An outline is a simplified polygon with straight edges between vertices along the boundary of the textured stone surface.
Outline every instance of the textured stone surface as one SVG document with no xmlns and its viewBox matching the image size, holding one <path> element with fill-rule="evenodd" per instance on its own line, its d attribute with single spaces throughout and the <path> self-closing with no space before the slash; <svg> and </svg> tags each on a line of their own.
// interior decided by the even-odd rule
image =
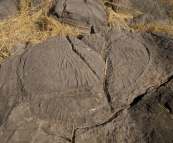
<svg viewBox="0 0 173 143">
<path fill-rule="evenodd" d="M 39 44 L 34 44 L 28 47 L 26 51 L 20 55 L 13 56 L 8 59 L 3 61 L 0 66 L 0 115 L 1 127 L 0 142 L 31 142 L 35 143 L 39 142 L 78 143 L 84 143 L 93 142 L 97 143 L 106 142 L 113 143 L 117 142 L 128 143 L 142 142 L 146 143 L 151 142 L 172 142 L 173 139 L 171 135 L 173 127 L 172 112 L 172 96 L 173 54 L 172 52 L 173 38 L 170 36 L 159 34 L 136 33 L 125 30 L 113 29 L 108 29 L 104 27 L 93 27 L 93 34 L 84 35 L 81 40 L 73 37 L 53 37 Z"/>
<path fill-rule="evenodd" d="M 15 14 L 18 10 L 17 1 L 13 0 L 0 0 L 0 21 L 6 18 L 11 15 Z"/>
<path fill-rule="evenodd" d="M 11 55 L 8 59 L 4 60 L 0 63 L 0 143 L 105 143 L 173 143 L 173 138 L 172 134 L 173 130 L 173 36 L 159 33 L 133 32 L 127 28 L 123 30 L 103 26 L 107 18 L 103 0 L 58 0 L 55 6 L 51 7 L 50 12 L 60 20 L 64 22 L 84 27 L 91 27 L 90 34 L 81 35 L 77 38 L 70 36 L 56 36 L 38 44 L 29 42 L 25 51 L 21 45 L 16 45 L 10 50 Z M 122 4 L 137 10 L 142 11 L 142 14 L 135 15 L 131 21 L 127 20 L 130 23 L 134 24 L 139 23 L 146 26 L 156 22 L 159 24 L 173 23 L 169 16 L 172 9 L 167 3 L 163 3 L 151 0 L 142 1 L 136 0 L 115 0 L 114 10 L 120 10 L 116 4 Z M 11 1 L 0 0 L 0 19 L 12 14 L 18 10 L 15 0 Z M 31 4 L 43 8 L 39 4 L 46 0 L 33 0 Z"/>
<path fill-rule="evenodd" d="M 4 132 L 2 135 L 1 141 L 11 140 L 12 141 L 31 141 L 28 139 L 32 136 L 33 142 L 37 142 L 38 138 L 42 136 L 44 137 L 43 132 L 47 135 L 54 135 L 60 138 L 63 136 L 71 140 L 74 128 L 88 127 L 97 125 L 102 123 L 109 119 L 112 115 L 110 107 L 107 101 L 107 98 L 103 89 L 104 78 L 103 73 L 105 64 L 100 55 L 92 50 L 87 50 L 90 48 L 79 40 L 72 37 L 55 37 L 36 45 L 30 48 L 20 56 L 16 58 L 9 64 L 9 60 L 2 62 L 0 71 L 2 83 L 0 87 L 2 101 L 1 110 L 1 118 L 3 126 L 2 125 L 2 130 L 8 131 L 8 133 Z M 20 131 L 27 129 L 27 132 L 24 134 Z M 7 89 L 8 83 L 10 86 L 8 90 Z M 2 82 L 6 80 L 6 84 Z M 19 111 L 20 115 L 17 114 Z"/>
<path fill-rule="evenodd" d="M 109 57 L 108 63 L 109 67 L 107 71 L 107 77 L 108 91 L 112 105 L 117 108 L 124 106 L 128 106 L 137 96 L 143 94 L 149 90 L 153 88 L 158 86 L 163 83 L 173 74 L 172 55 L 172 40 L 168 41 L 163 37 L 157 38 L 157 36 L 153 36 L 144 34 L 143 36 L 139 34 L 135 33 L 119 32 L 116 30 L 112 30 L 106 35 L 108 35 L 107 39 L 112 43 L 108 46 L 109 52 L 108 59 Z M 146 37 L 150 37 L 150 39 L 146 39 Z M 166 45 L 162 43 L 168 43 Z"/>
<path fill-rule="evenodd" d="M 101 54 L 103 51 L 106 45 L 106 43 L 104 37 L 97 33 L 98 34 L 93 34 L 85 35 L 81 40 L 87 45 L 97 52 Z"/>
<path fill-rule="evenodd" d="M 0 143 L 95 143 L 173 143 L 173 138 L 172 134 L 173 128 L 173 45 L 173 36 L 159 33 L 132 32 L 130 29 L 123 30 L 102 26 L 107 17 L 101 0 L 58 0 L 55 9 L 51 7 L 51 12 L 55 11 L 55 15 L 61 20 L 68 23 L 91 28 L 90 34 L 81 35 L 77 38 L 70 36 L 56 36 L 38 44 L 29 42 L 25 51 L 20 47 L 16 46 L 11 49 L 11 57 L 0 62 Z M 155 1 L 116 0 L 117 4 L 124 4 L 138 10 L 140 6 L 143 6 L 142 11 L 147 12 L 151 8 L 150 14 L 156 11 L 152 16 L 144 13 L 133 18 L 132 22 L 142 23 L 144 24 L 151 23 L 155 20 L 161 23 L 164 20 L 171 20 L 167 17 L 171 9 L 165 4 Z M 163 10 L 163 16 L 158 14 L 158 10 Z M 34 0 L 36 5 L 41 2 L 38 0 Z M 150 1 L 152 5 L 147 5 Z M 159 9 L 155 8 L 159 5 Z"/>
<path fill-rule="evenodd" d="M 102 1 L 98 0 L 95 1 L 91 0 L 58 0 L 55 9 L 56 14 L 58 18 L 58 19 L 64 22 L 69 23 L 75 25 L 86 27 L 89 27 L 93 25 L 103 25 L 105 21 L 106 23 L 107 18 L 105 10 L 104 10 Z"/>
<path fill-rule="evenodd" d="M 90 142 L 103 143 L 107 142 L 112 143 L 135 143 L 139 142 L 146 143 L 164 143 L 169 142 L 169 143 L 173 142 L 172 133 L 173 129 L 173 125 L 172 110 L 173 109 L 172 90 L 173 82 L 171 81 L 163 85 L 156 90 L 158 91 L 147 94 L 133 106 L 120 112 L 112 119 L 108 122 L 104 124 L 92 128 L 80 129 L 77 130 L 76 133 L 75 143 L 86 143 Z"/>
</svg>

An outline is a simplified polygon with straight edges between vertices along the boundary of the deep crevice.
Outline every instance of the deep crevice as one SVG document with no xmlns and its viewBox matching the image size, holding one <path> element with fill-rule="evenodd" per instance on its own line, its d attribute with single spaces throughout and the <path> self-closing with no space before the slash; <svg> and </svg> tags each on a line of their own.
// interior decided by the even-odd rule
<svg viewBox="0 0 173 143">
<path fill-rule="evenodd" d="M 82 40 L 82 39 L 84 36 L 83 35 L 79 35 L 77 38 L 77 39 Z"/>
<path fill-rule="evenodd" d="M 172 113 L 172 110 L 168 102 L 167 102 L 164 104 L 165 108 L 169 110 L 169 113 Z"/>
<path fill-rule="evenodd" d="M 95 34 L 96 33 L 93 26 L 91 26 L 90 34 Z"/>
<path fill-rule="evenodd" d="M 161 84 L 158 88 L 162 86 L 164 86 L 170 82 L 172 79 L 173 81 L 173 75 L 169 77 L 165 83 Z"/>
<path fill-rule="evenodd" d="M 134 99 L 130 105 L 130 107 L 134 106 L 134 105 L 138 104 L 138 102 L 142 100 L 142 98 L 148 93 L 143 93 L 145 94 L 140 95 L 135 98 Z"/>
</svg>

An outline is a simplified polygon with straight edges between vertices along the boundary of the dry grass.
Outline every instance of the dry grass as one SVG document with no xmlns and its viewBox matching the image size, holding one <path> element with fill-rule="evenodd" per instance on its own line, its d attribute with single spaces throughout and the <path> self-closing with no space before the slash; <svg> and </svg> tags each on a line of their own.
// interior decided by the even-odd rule
<svg viewBox="0 0 173 143">
<path fill-rule="evenodd" d="M 112 27 L 124 28 L 124 25 L 132 30 L 137 31 L 142 31 L 153 32 L 164 33 L 168 34 L 173 35 L 173 25 L 172 25 L 168 23 L 160 24 L 154 22 L 154 20 L 152 24 L 145 25 L 138 23 L 129 24 L 126 19 L 133 19 L 134 16 L 140 14 L 142 14 L 142 12 L 136 10 L 129 7 L 123 5 L 119 5 L 105 0 L 102 0 L 105 2 L 109 4 L 109 5 L 106 10 L 108 15 L 107 25 L 111 27 Z M 173 1 L 171 0 L 158 0 L 156 1 L 166 2 L 170 4 L 173 4 Z M 112 8 L 113 5 L 116 6 L 116 10 L 115 12 Z M 173 13 L 172 14 L 173 16 Z"/>
<path fill-rule="evenodd" d="M 38 43 L 39 42 L 46 40 L 46 39 L 56 35 L 70 35 L 77 36 L 83 33 L 87 33 L 90 31 L 83 29 L 83 30 L 74 26 L 67 25 L 60 22 L 51 17 L 49 17 L 49 10 L 54 2 L 54 0 L 47 0 L 46 3 L 42 3 L 41 8 L 35 7 L 31 6 L 32 2 L 31 0 L 20 0 L 20 5 L 19 3 L 20 10 L 19 12 L 12 16 L 0 22 L 0 60 L 7 58 L 10 54 L 9 51 L 12 46 L 16 44 L 22 44 L 24 45 L 29 41 Z"/>
<path fill-rule="evenodd" d="M 60 35 L 70 35 L 77 36 L 84 33 L 89 33 L 89 31 L 85 29 L 78 28 L 75 26 L 71 26 L 60 22 L 49 16 L 49 10 L 55 1 L 56 0 L 47 0 L 46 3 L 42 3 L 41 9 L 32 6 L 32 0 L 20 0 L 19 8 L 20 6 L 20 11 L 14 15 L 0 22 L 0 60 L 7 58 L 10 54 L 9 51 L 12 46 L 16 44 L 21 44 L 25 45 L 28 41 L 35 42 L 40 42 L 45 40 L 53 36 Z M 108 17 L 106 24 L 111 27 L 116 27 L 121 28 L 128 27 L 133 30 L 137 31 L 158 32 L 165 33 L 173 35 L 173 25 L 167 24 L 159 24 L 155 23 L 148 25 L 144 25 L 137 23 L 133 23 L 131 26 L 125 19 L 133 19 L 134 15 L 142 14 L 141 12 L 133 9 L 133 8 L 111 2 L 107 0 L 102 0 L 109 5 L 105 9 L 107 13 Z M 173 0 L 156 0 L 158 1 L 165 2 L 173 4 Z M 112 8 L 112 6 L 116 7 L 115 12 Z"/>
<path fill-rule="evenodd" d="M 169 24 L 160 24 L 154 23 L 147 25 L 145 25 L 137 23 L 132 25 L 131 24 L 130 28 L 135 30 L 136 31 L 145 31 L 149 32 L 162 33 L 173 35 L 173 25 Z"/>
<path fill-rule="evenodd" d="M 132 19 L 134 15 L 139 14 L 140 14 L 142 13 L 138 11 L 124 5 L 116 4 L 115 3 L 104 0 L 105 4 L 106 3 L 110 5 L 105 9 L 107 12 L 108 17 L 107 21 L 107 25 L 110 27 L 115 27 L 122 28 L 122 23 L 126 25 L 127 26 L 126 18 L 127 19 Z M 112 8 L 112 6 L 116 6 L 116 10 L 115 12 Z"/>
</svg>

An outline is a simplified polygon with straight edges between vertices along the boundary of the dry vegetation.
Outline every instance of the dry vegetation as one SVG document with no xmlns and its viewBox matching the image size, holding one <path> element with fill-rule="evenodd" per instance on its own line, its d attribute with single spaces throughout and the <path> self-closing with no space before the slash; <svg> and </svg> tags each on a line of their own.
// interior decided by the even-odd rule
<svg viewBox="0 0 173 143">
<path fill-rule="evenodd" d="M 45 40 L 50 37 L 58 35 L 70 35 L 77 36 L 84 33 L 89 33 L 89 31 L 85 29 L 82 29 L 62 23 L 50 16 L 49 15 L 49 10 L 52 6 L 52 4 L 57 0 L 46 0 L 46 2 L 41 4 L 41 9 L 32 5 L 32 0 L 20 0 L 19 7 L 20 11 L 14 15 L 0 22 L 0 61 L 6 58 L 10 55 L 9 51 L 12 46 L 16 44 L 21 44 L 25 45 L 28 41 L 35 42 L 40 42 Z M 106 24 L 111 27 L 116 27 L 120 28 L 125 27 L 131 28 L 132 30 L 154 32 L 160 32 L 164 33 L 173 34 L 173 25 L 168 24 L 160 25 L 155 23 L 148 25 L 143 25 L 138 23 L 134 23 L 132 27 L 125 19 L 131 19 L 138 14 L 142 14 L 141 12 L 126 6 L 113 3 L 107 0 L 103 0 L 106 5 L 108 6 L 104 9 L 107 11 L 108 18 Z M 173 4 L 173 0 L 157 0 L 155 1 L 165 2 Z M 112 10 L 112 6 L 116 6 L 116 11 Z"/>
<path fill-rule="evenodd" d="M 127 27 L 131 29 L 131 30 L 140 31 L 154 32 L 158 32 L 165 33 L 173 35 L 173 25 L 172 25 L 168 23 L 161 24 L 156 22 L 154 22 L 151 24 L 145 25 L 138 23 L 133 23 L 132 25 L 127 22 L 127 19 L 133 19 L 134 16 L 140 14 L 144 14 L 141 12 L 136 10 L 129 7 L 123 5 L 119 5 L 108 1 L 107 0 L 103 0 L 104 2 L 109 4 L 109 6 L 106 10 L 108 14 L 108 19 L 107 24 L 111 27 L 115 27 L 122 28 Z M 156 0 L 158 1 L 168 3 L 172 5 L 173 5 L 173 0 Z M 112 6 L 116 6 L 116 10 L 115 12 L 112 8 Z M 169 16 L 173 18 L 173 11 L 171 15 Z"/>
<path fill-rule="evenodd" d="M 108 4 L 108 6 L 105 10 L 107 11 L 108 17 L 107 21 L 107 25 L 111 27 L 115 27 L 122 28 L 123 23 L 125 26 L 129 26 L 128 25 L 126 21 L 126 19 L 132 19 L 134 15 L 138 14 L 142 14 L 142 13 L 138 11 L 124 5 L 116 4 L 112 2 L 106 1 L 104 0 L 104 2 Z M 113 10 L 112 6 L 116 6 L 116 11 Z"/>
<path fill-rule="evenodd" d="M 70 35 L 77 36 L 80 34 L 90 32 L 87 30 L 83 30 L 74 26 L 67 25 L 60 22 L 49 16 L 49 10 L 54 2 L 54 0 L 47 0 L 46 3 L 42 3 L 42 7 L 40 10 L 37 5 L 37 7 L 32 6 L 32 0 L 20 0 L 20 4 L 19 5 L 20 11 L 14 15 L 0 22 L 0 60 L 7 58 L 10 55 L 9 50 L 13 45 L 17 44 L 21 44 L 25 45 L 27 41 L 35 42 L 35 43 L 43 41 L 53 36 L 60 35 Z"/>
</svg>

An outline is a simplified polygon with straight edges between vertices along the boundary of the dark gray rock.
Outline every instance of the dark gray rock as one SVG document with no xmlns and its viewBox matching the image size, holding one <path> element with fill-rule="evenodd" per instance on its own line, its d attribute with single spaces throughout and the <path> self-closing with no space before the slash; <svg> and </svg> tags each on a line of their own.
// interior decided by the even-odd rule
<svg viewBox="0 0 173 143">
<path fill-rule="evenodd" d="M 120 112 L 113 118 L 108 122 L 104 124 L 92 128 L 78 129 L 76 130 L 75 139 L 75 143 L 80 143 L 80 142 L 84 143 L 93 142 L 98 143 L 102 142 L 117 143 L 121 142 L 122 143 L 135 143 L 139 142 L 146 143 L 172 143 L 173 141 L 172 133 L 173 129 L 173 116 L 172 112 L 173 108 L 173 99 L 172 97 L 173 91 L 172 89 L 173 83 L 172 79 L 171 81 L 159 87 L 157 91 L 147 94 L 142 98 L 142 97 L 133 105 L 128 109 L 123 110 Z"/>
<path fill-rule="evenodd" d="M 54 138 L 59 142 L 61 140 L 63 142 L 71 140 L 75 128 L 88 127 L 97 125 L 102 123 L 109 119 L 112 115 L 110 107 L 107 101 L 107 98 L 103 89 L 104 78 L 103 75 L 105 64 L 101 56 L 92 50 L 88 50 L 89 47 L 79 40 L 72 37 L 64 38 L 66 37 L 54 37 L 42 43 L 34 45 L 21 55 L 13 59 L 9 65 L 8 60 L 5 60 L 1 65 L 0 72 L 1 76 L 0 81 L 1 81 L 0 90 L 2 100 L 1 111 L 2 130 L 4 131 L 0 138 L 0 142 L 14 141 L 18 142 L 23 141 L 27 142 L 31 141 L 31 135 L 33 142 L 40 142 L 44 141 L 53 142 Z M 22 130 L 26 131 L 24 134 Z"/>
<path fill-rule="evenodd" d="M 97 52 L 101 54 L 103 51 L 106 45 L 106 43 L 104 37 L 102 36 L 98 33 L 96 34 L 91 34 L 83 36 L 83 38 L 81 40 L 87 45 Z"/>
<path fill-rule="evenodd" d="M 0 21 L 1 21 L 9 16 L 10 16 L 16 13 L 17 11 L 18 13 L 19 8 L 18 10 L 18 5 L 16 1 L 14 0 L 1 0 L 0 3 Z"/>
<path fill-rule="evenodd" d="M 0 141 L 9 143 L 18 142 L 30 142 L 35 143 L 39 142 L 76 143 L 84 143 L 93 142 L 98 143 L 102 142 L 115 143 L 137 143 L 135 142 L 151 143 L 172 142 L 173 138 L 171 135 L 173 128 L 172 119 L 173 103 L 172 92 L 173 80 L 172 82 L 173 68 L 173 37 L 168 35 L 155 33 L 137 33 L 126 30 L 112 29 L 103 26 L 92 28 L 92 34 L 84 35 L 80 40 L 70 36 L 65 37 L 61 36 L 54 37 L 38 44 L 29 44 L 26 51 L 3 61 L 0 66 Z"/>
<path fill-rule="evenodd" d="M 110 42 L 108 47 L 109 51 L 108 58 L 108 66 L 106 82 L 107 82 L 107 91 L 110 96 L 110 102 L 114 108 L 117 108 L 118 110 L 123 107 L 128 107 L 129 105 L 136 97 L 149 91 L 163 83 L 173 74 L 173 69 L 172 58 L 173 50 L 171 45 L 173 44 L 172 40 L 169 40 L 163 37 L 156 38 L 157 36 L 146 34 L 141 35 L 133 32 L 121 31 L 114 29 L 107 34 L 107 38 Z"/>
<path fill-rule="evenodd" d="M 55 12 L 59 20 L 74 25 L 85 27 L 89 27 L 95 25 L 103 25 L 105 21 L 106 23 L 107 18 L 106 13 L 104 10 L 102 1 L 98 0 L 95 1 L 91 0 L 86 0 L 88 1 L 82 0 L 58 0 L 55 8 Z"/>
</svg>

